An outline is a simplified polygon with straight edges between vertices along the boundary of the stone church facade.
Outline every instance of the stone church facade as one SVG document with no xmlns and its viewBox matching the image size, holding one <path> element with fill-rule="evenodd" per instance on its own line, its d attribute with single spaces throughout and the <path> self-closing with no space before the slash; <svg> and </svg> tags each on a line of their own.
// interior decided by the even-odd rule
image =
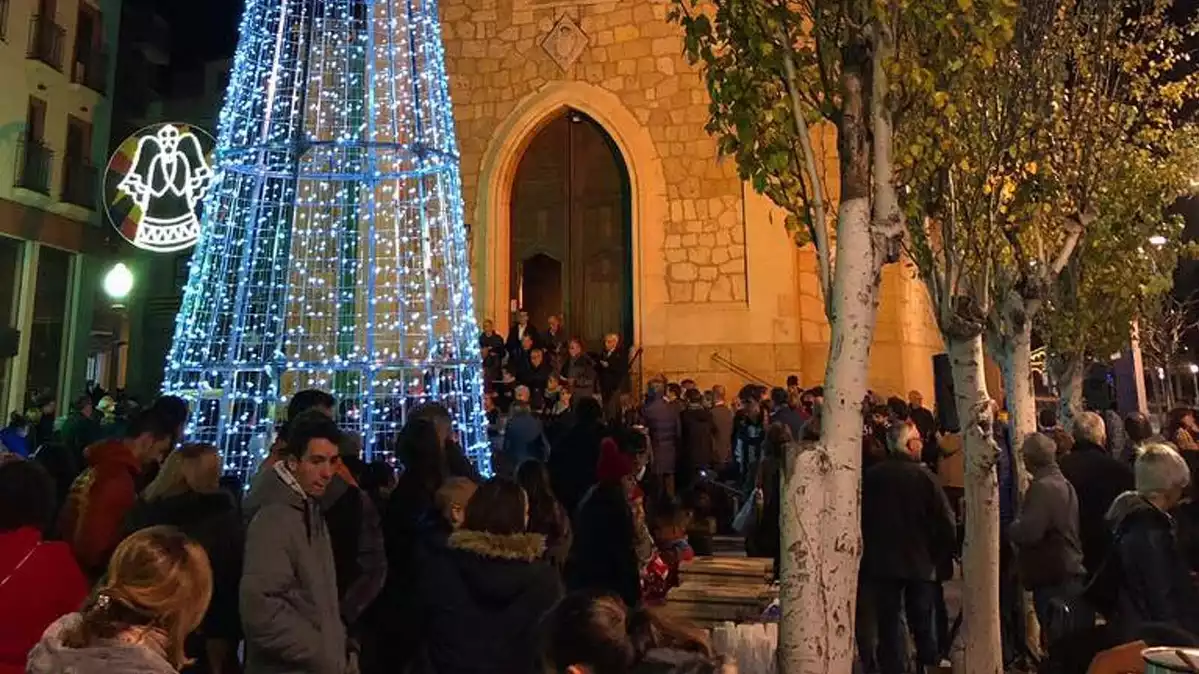
<svg viewBox="0 0 1199 674">
<path fill-rule="evenodd" d="M 681 29 L 667 22 L 668 0 L 441 0 L 446 55 L 462 157 L 463 186 L 479 317 L 492 319 L 505 332 L 516 300 L 511 259 L 513 182 L 526 149 L 539 130 L 566 111 L 579 111 L 604 129 L 628 173 L 632 341 L 643 349 L 641 372 L 646 376 L 662 373 L 674 379 L 691 375 L 704 387 L 717 383 L 738 387 L 750 375 L 780 385 L 788 374 L 799 374 L 805 387 L 821 382 L 830 341 L 811 250 L 795 247 L 776 208 L 739 180 L 733 160 L 718 158 L 715 141 L 704 132 L 709 103 L 701 74 L 682 55 Z M 871 388 L 886 395 L 916 388 L 932 398 L 931 356 L 943 349 L 923 289 L 910 267 L 900 264 L 886 268 L 871 370 Z M 830 192 L 836 195 L 834 139 L 818 138 L 829 160 Z"/>
</svg>

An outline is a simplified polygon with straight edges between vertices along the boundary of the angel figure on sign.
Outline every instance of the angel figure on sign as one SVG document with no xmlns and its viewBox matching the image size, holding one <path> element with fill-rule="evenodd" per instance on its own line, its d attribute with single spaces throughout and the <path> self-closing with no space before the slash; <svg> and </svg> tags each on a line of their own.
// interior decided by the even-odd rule
<svg viewBox="0 0 1199 674">
<path fill-rule="evenodd" d="M 152 250 L 171 251 L 187 247 L 198 237 L 200 225 L 197 215 L 197 207 L 210 185 L 213 173 L 202 151 L 198 138 L 192 132 L 181 132 L 177 126 L 166 124 L 154 134 L 139 139 L 131 170 L 119 183 L 118 189 L 133 198 L 140 213 L 134 240 L 135 245 Z"/>
</svg>

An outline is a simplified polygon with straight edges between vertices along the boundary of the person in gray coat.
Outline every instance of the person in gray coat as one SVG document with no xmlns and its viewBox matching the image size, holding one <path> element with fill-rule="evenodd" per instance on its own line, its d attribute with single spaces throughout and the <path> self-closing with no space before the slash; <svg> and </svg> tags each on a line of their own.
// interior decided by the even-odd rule
<svg viewBox="0 0 1199 674">
<path fill-rule="evenodd" d="M 1018 562 L 1024 585 L 1033 591 L 1035 611 L 1042 625 L 1050 625 L 1050 608 L 1052 600 L 1072 597 L 1080 594 L 1086 578 L 1079 529 L 1079 502 L 1073 487 L 1058 468 L 1056 446 L 1052 439 L 1042 433 L 1033 433 L 1026 438 L 1022 451 L 1024 463 L 1032 478 L 1019 513 L 1008 529 L 1010 538 L 1017 548 Z"/>
<path fill-rule="evenodd" d="M 263 480 L 254 512 L 249 513 L 244 570 L 240 588 L 240 606 L 245 637 L 247 674 L 344 674 L 347 668 L 347 636 L 340 616 L 336 572 L 329 531 L 317 503 L 334 477 L 342 434 L 329 416 L 309 411 L 290 421 L 284 459 L 275 464 Z"/>
</svg>

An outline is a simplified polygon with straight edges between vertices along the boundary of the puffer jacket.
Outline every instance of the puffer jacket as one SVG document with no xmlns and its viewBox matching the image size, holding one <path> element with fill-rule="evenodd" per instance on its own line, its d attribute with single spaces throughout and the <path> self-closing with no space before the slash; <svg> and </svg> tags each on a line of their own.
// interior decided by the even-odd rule
<svg viewBox="0 0 1199 674">
<path fill-rule="evenodd" d="M 146 646 L 113 640 L 102 640 L 85 648 L 72 648 L 64 643 L 64 633 L 78 626 L 82 617 L 74 612 L 63 617 L 49 627 L 40 641 L 29 654 L 26 669 L 27 674 L 176 674 L 176 670 L 163 654 Z"/>
<path fill-rule="evenodd" d="M 450 535 L 445 546 L 423 548 L 419 564 L 422 623 L 426 631 L 426 649 L 423 661 L 416 671 L 431 674 L 531 674 L 536 671 L 537 629 L 544 615 L 562 596 L 562 588 L 555 569 L 542 560 L 546 540 L 539 534 L 500 535 L 477 531 L 460 530 Z"/>
<path fill-rule="evenodd" d="M 255 510 L 247 513 L 250 522 L 246 537 L 244 568 L 240 589 L 240 608 L 246 644 L 246 674 L 342 674 L 346 669 L 346 633 L 340 616 L 336 572 L 328 528 L 317 503 L 302 492 L 294 478 L 281 463 L 271 468 L 260 484 Z"/>
</svg>

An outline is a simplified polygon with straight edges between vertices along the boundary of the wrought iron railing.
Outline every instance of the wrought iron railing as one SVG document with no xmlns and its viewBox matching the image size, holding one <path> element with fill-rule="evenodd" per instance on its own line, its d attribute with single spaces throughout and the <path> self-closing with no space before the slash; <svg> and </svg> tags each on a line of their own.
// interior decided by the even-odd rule
<svg viewBox="0 0 1199 674">
<path fill-rule="evenodd" d="M 28 58 L 43 62 L 61 71 L 63 67 L 63 47 L 65 39 L 65 29 L 57 24 L 50 18 L 40 15 L 35 15 L 31 17 L 30 38 L 27 54 Z"/>
<path fill-rule="evenodd" d="M 18 142 L 16 159 L 15 186 L 49 195 L 50 190 L 53 153 L 40 139 L 25 138 Z"/>
<path fill-rule="evenodd" d="M 101 94 L 106 93 L 108 64 L 108 54 L 103 49 L 95 48 L 76 54 L 71 73 L 72 82 L 81 84 Z"/>
</svg>

